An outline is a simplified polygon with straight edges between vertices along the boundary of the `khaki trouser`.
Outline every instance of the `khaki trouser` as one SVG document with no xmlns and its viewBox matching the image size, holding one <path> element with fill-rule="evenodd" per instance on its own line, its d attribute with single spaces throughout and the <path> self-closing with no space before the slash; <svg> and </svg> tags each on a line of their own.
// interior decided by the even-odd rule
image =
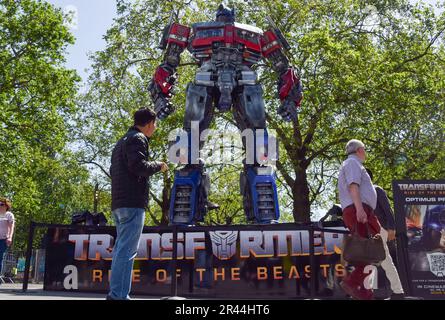
<svg viewBox="0 0 445 320">
<path fill-rule="evenodd" d="M 381 264 L 381 266 L 385 272 L 388 279 L 390 283 L 393 293 L 398 294 L 404 293 L 402 285 L 396 268 L 391 257 L 387 243 L 388 236 L 388 232 L 383 228 L 381 228 L 380 233 L 384 243 L 385 253 L 386 251 L 386 256 L 385 260 Z"/>
</svg>

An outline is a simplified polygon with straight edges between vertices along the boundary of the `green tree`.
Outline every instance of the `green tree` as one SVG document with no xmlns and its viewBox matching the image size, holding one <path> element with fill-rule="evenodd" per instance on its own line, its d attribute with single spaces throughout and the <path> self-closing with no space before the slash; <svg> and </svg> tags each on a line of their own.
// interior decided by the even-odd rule
<svg viewBox="0 0 445 320">
<path fill-rule="evenodd" d="M 407 0 L 389 1 L 370 1 L 350 0 L 328 1 L 312 0 L 302 1 L 233 1 L 239 22 L 256 25 L 264 30 L 268 28 L 266 16 L 270 16 L 282 31 L 292 47 L 287 54 L 292 64 L 300 69 L 305 95 L 300 116 L 291 123 L 285 123 L 275 114 L 279 104 L 276 91 L 276 77 L 268 61 L 260 64 L 258 69 L 264 88 L 269 127 L 277 131 L 280 147 L 280 160 L 277 165 L 283 211 L 291 213 L 294 221 L 308 221 L 314 209 L 327 206 L 335 200 L 335 189 L 338 166 L 344 157 L 344 145 L 351 138 L 362 139 L 370 148 L 369 166 L 374 170 L 379 184 L 389 189 L 391 180 L 398 178 L 436 178 L 444 176 L 444 67 L 444 14 L 438 15 L 430 6 L 410 4 Z M 195 22 L 212 20 L 219 1 L 179 1 L 161 2 L 149 0 L 131 2 L 118 1 L 118 17 L 105 36 L 107 48 L 92 55 L 93 67 L 89 82 L 89 91 L 83 98 L 82 123 L 86 124 L 79 133 L 79 139 L 92 146 L 84 158 L 106 168 L 112 146 L 129 125 L 132 112 L 139 107 L 151 104 L 147 89 L 147 85 L 162 57 L 162 53 L 156 46 L 172 10 L 178 15 L 177 21 L 188 26 Z M 211 198 L 220 202 L 222 214 L 212 212 L 208 219 L 209 223 L 241 219 L 243 210 L 239 210 L 238 177 L 231 169 L 215 166 L 209 169 L 213 177 L 218 177 L 220 172 L 225 174 L 224 183 L 214 182 L 212 186 Z M 186 51 L 182 56 L 176 95 L 173 100 L 179 110 L 165 121 L 150 145 L 154 158 L 165 159 L 167 134 L 173 129 L 181 127 L 185 101 L 185 86 L 191 79 L 196 68 Z M 165 222 L 172 179 L 171 171 L 153 179 L 152 203 L 159 205 L 152 208 L 150 221 Z M 231 117 L 224 115 L 218 123 L 218 127 L 232 121 Z M 225 213 L 237 210 L 238 215 L 231 217 Z"/>
<path fill-rule="evenodd" d="M 77 163 L 68 147 L 70 135 L 67 129 L 67 124 L 77 110 L 75 97 L 78 89 L 79 78 L 73 70 L 69 70 L 64 67 L 66 46 L 75 40 L 65 25 L 62 12 L 45 2 L 33 0 L 0 0 L 0 171 L 0 193 L 11 198 L 17 221 L 17 230 L 15 238 L 15 247 L 21 250 L 25 247 L 30 219 L 41 222 L 68 222 L 69 214 L 74 210 L 82 209 L 94 199 L 88 200 L 84 194 L 88 186 L 88 172 Z"/>
<path fill-rule="evenodd" d="M 310 207 L 324 199 L 321 195 L 331 188 L 330 197 L 324 200 L 331 202 L 336 198 L 334 190 L 339 163 L 344 157 L 344 145 L 350 138 L 359 138 L 368 145 L 370 157 L 367 164 L 377 173 L 378 182 L 388 189 L 392 180 L 398 178 L 438 178 L 444 175 L 444 138 L 443 122 L 445 114 L 443 99 L 444 69 L 439 66 L 443 63 L 444 16 L 436 16 L 431 8 L 421 5 L 412 5 L 407 1 L 309 1 L 303 7 L 297 2 L 290 1 L 286 4 L 274 6 L 265 1 L 263 12 L 268 12 L 285 33 L 294 49 L 291 53 L 293 64 L 300 68 L 304 85 L 305 99 L 300 117 L 289 127 L 274 119 L 273 113 L 269 113 L 271 126 L 277 130 L 284 149 L 283 155 L 278 167 L 294 197 L 293 215 L 296 221 L 308 221 L 310 214 Z M 265 80 L 266 85 L 273 81 Z"/>
</svg>

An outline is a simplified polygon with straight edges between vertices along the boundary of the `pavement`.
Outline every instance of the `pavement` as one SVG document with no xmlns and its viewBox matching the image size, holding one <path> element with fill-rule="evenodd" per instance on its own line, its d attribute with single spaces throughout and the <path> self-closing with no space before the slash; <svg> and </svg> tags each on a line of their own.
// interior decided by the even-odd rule
<svg viewBox="0 0 445 320">
<path fill-rule="evenodd" d="M 3 283 L 5 284 L 0 284 L 0 300 L 105 300 L 105 294 L 91 293 L 68 292 L 50 291 L 43 291 L 43 284 L 34 284 L 30 283 L 26 292 L 22 292 L 22 283 L 16 283 L 12 284 L 8 283 Z M 131 298 L 134 300 L 159 300 L 163 297 L 143 296 L 136 296 Z"/>
</svg>

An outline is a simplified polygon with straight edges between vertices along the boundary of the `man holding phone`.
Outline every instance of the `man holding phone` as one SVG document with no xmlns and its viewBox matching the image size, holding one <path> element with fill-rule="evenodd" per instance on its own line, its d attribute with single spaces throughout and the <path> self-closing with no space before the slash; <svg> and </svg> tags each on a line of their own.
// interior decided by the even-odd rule
<svg viewBox="0 0 445 320">
<path fill-rule="evenodd" d="M 134 124 L 122 138 L 118 141 L 113 150 L 110 170 L 112 182 L 112 212 L 117 232 L 117 236 L 113 250 L 113 257 L 111 270 L 110 291 L 106 300 L 130 300 L 129 294 L 131 290 L 133 263 L 136 256 L 140 237 L 143 229 L 145 218 L 145 209 L 148 205 L 149 183 L 149 177 L 159 172 L 164 172 L 168 170 L 167 163 L 155 161 L 148 161 L 148 147 L 149 139 L 156 129 L 156 115 L 152 110 L 144 108 L 134 112 Z"/>
</svg>

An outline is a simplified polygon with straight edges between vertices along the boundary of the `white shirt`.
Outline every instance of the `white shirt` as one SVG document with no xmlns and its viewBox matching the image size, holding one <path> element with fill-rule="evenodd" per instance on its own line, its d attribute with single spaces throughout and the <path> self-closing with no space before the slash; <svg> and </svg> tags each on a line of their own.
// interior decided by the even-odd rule
<svg viewBox="0 0 445 320">
<path fill-rule="evenodd" d="M 10 212 L 9 211 L 4 214 L 0 214 L 0 239 L 7 239 L 8 233 L 8 225 L 15 221 L 14 215 Z"/>
<path fill-rule="evenodd" d="M 342 209 L 344 209 L 353 204 L 353 200 L 349 191 L 349 186 L 353 183 L 359 185 L 360 196 L 362 203 L 369 205 L 373 209 L 375 209 L 377 204 L 377 194 L 370 177 L 362 164 L 362 161 L 354 154 L 348 157 L 343 163 L 340 169 L 338 180 L 338 184 L 339 196 Z"/>
</svg>

